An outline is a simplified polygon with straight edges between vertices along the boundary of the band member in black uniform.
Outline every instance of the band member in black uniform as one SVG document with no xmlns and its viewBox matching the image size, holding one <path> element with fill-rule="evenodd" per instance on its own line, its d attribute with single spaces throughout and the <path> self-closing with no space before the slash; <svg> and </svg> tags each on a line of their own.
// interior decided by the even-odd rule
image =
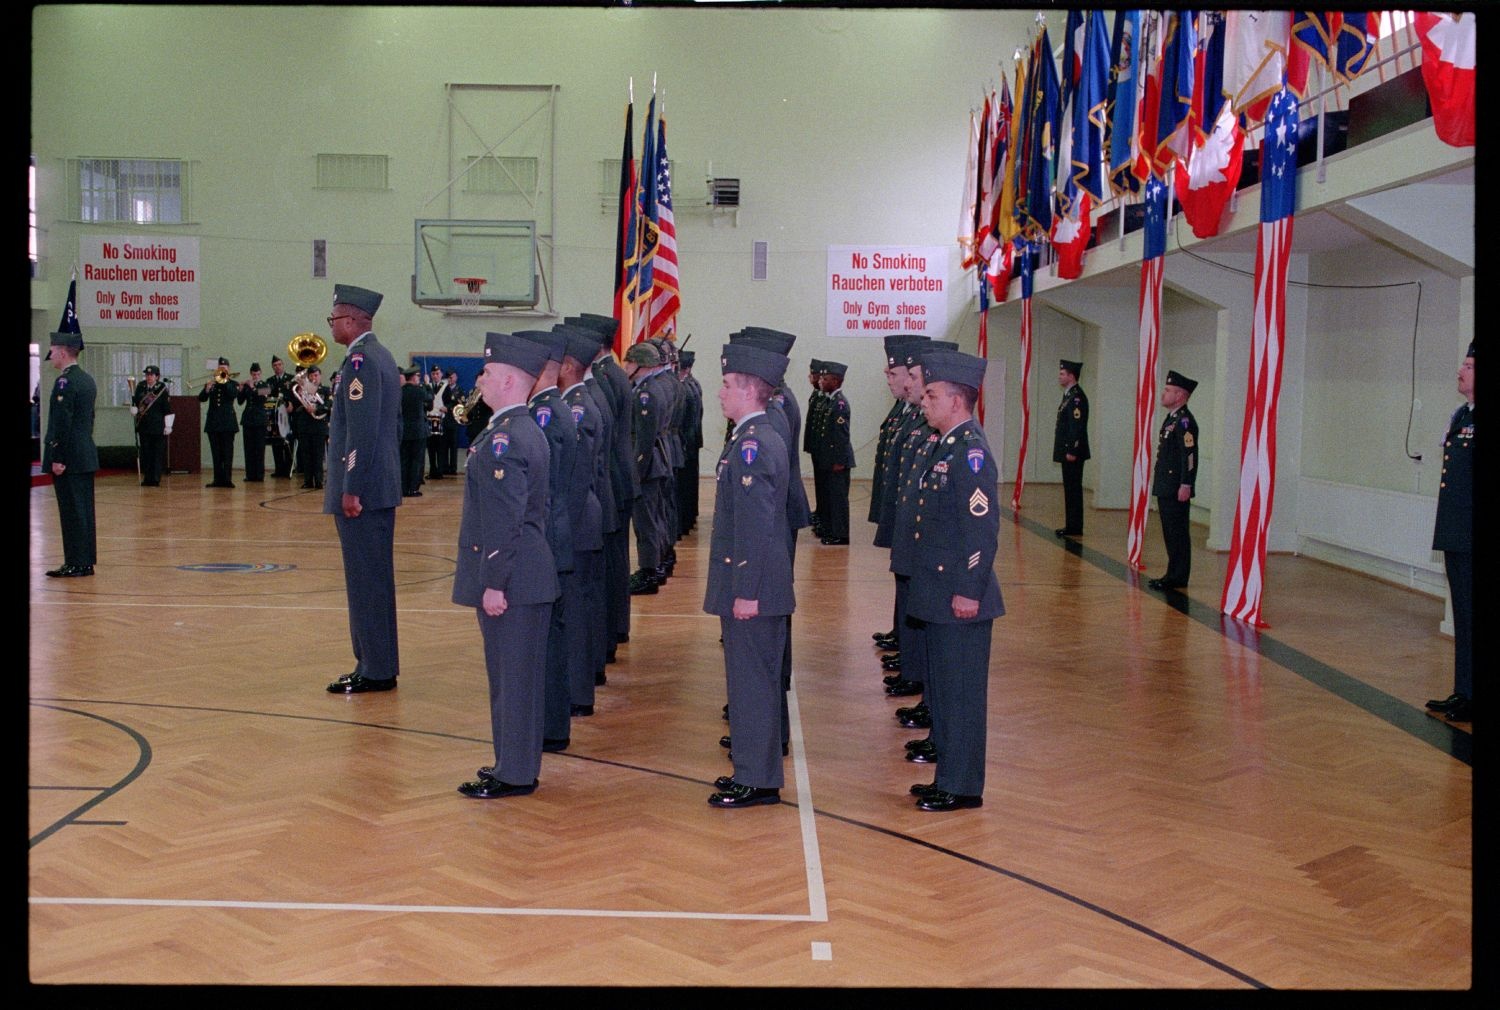
<svg viewBox="0 0 1500 1010">
<path fill-rule="evenodd" d="M 485 364 L 476 382 L 494 412 L 489 426 L 469 449 L 452 601 L 475 609 L 483 641 L 490 700 L 494 764 L 479 768 L 476 779 L 461 784 L 457 791 L 468 797 L 486 799 L 529 794 L 537 788 L 543 748 L 544 667 L 550 610 L 558 594 L 555 567 L 544 529 L 547 522 L 550 464 L 547 440 L 527 410 L 526 401 L 548 355 L 540 344 L 508 334 L 486 333 Z"/>
<path fill-rule="evenodd" d="M 981 806 L 985 771 L 988 675 L 993 620 L 1006 612 L 993 568 L 999 531 L 997 463 L 973 414 L 986 365 L 985 359 L 953 351 L 935 351 L 922 357 L 924 415 L 938 437 L 916 466 L 918 538 L 913 541 L 916 560 L 908 595 L 907 612 L 911 619 L 924 625 L 929 704 L 938 767 L 934 782 L 910 787 L 920 810 L 941 812 Z"/>
<path fill-rule="evenodd" d="M 144 381 L 136 385 L 133 391 L 131 412 L 134 416 L 139 441 L 142 479 L 141 486 L 159 487 L 165 460 L 166 436 L 170 434 L 173 418 L 168 385 L 160 378 L 160 368 L 155 365 L 148 365 L 143 369 Z"/>
<path fill-rule="evenodd" d="M 98 452 L 92 436 L 97 390 L 93 378 L 78 365 L 78 358 L 85 345 L 80 333 L 51 332 L 47 358 L 60 373 L 51 390 L 41 466 L 51 474 L 58 507 L 64 562 L 60 567 L 46 572 L 49 577 L 93 576 L 96 557 L 94 478 L 98 468 Z"/>
<path fill-rule="evenodd" d="M 1446 699 L 1427 701 L 1427 709 L 1453 722 L 1472 722 L 1473 534 L 1474 441 L 1474 346 L 1472 342 L 1457 373 L 1457 391 L 1466 401 L 1451 416 L 1444 442 L 1444 463 L 1438 496 L 1433 549 L 1443 551 L 1452 605 L 1455 646 L 1454 692 Z"/>
<path fill-rule="evenodd" d="M 786 500 L 789 477 L 788 445 L 765 421 L 767 401 L 781 382 L 788 358 L 752 344 L 725 344 L 721 359 L 723 383 L 718 396 L 724 413 L 735 425 L 717 466 L 715 511 L 704 611 L 720 618 L 733 739 L 733 775 L 719 778 L 708 802 L 715 807 L 732 808 L 779 803 L 784 777 L 780 748 L 784 692 L 782 666 L 789 615 L 796 609 L 786 525 Z"/>
<path fill-rule="evenodd" d="M 816 440 L 816 434 L 822 431 L 822 408 L 827 399 L 822 391 L 822 376 L 824 363 L 817 359 L 809 359 L 809 380 L 814 390 L 809 395 L 804 420 L 802 451 L 809 456 L 814 479 L 814 497 L 811 504 L 810 517 L 814 536 L 821 538 L 826 535 L 824 528 L 827 494 L 824 482 L 826 472 Z"/>
<path fill-rule="evenodd" d="M 468 443 L 471 447 L 480 434 L 488 425 L 489 420 L 493 412 L 481 396 L 476 397 L 473 393 L 478 391 L 477 383 L 474 391 L 465 401 L 473 400 L 473 405 L 467 408 L 464 426 Z"/>
<path fill-rule="evenodd" d="M 329 387 L 321 385 L 321 371 L 316 365 L 307 370 L 304 381 L 297 394 L 303 410 L 303 424 L 299 441 L 299 450 L 304 478 L 301 486 L 305 489 L 322 489 L 324 485 L 326 447 L 329 436 L 332 393 Z"/>
<path fill-rule="evenodd" d="M 849 495 L 851 475 L 855 462 L 850 431 L 851 417 L 849 405 L 841 390 L 847 368 L 842 362 L 823 361 L 820 380 L 824 397 L 817 436 L 818 452 L 824 467 L 823 482 L 825 494 L 822 544 L 828 545 L 849 545 Z"/>
<path fill-rule="evenodd" d="M 1082 362 L 1061 359 L 1057 381 L 1063 392 L 1057 414 L 1053 453 L 1053 461 L 1061 464 L 1064 491 L 1065 525 L 1055 531 L 1059 537 L 1081 536 L 1083 532 L 1083 464 L 1090 456 L 1087 426 L 1089 410 L 1088 400 L 1078 381 L 1082 367 Z"/>
<path fill-rule="evenodd" d="M 271 365 L 273 373 L 270 377 L 271 395 L 276 403 L 275 416 L 269 423 L 268 434 L 273 460 L 273 477 L 284 478 L 290 477 L 292 464 L 292 446 L 290 442 L 290 417 L 292 376 L 286 373 L 283 360 L 273 354 Z M 283 422 L 287 423 L 287 430 L 283 431 Z"/>
<path fill-rule="evenodd" d="M 266 402 L 272 391 L 272 384 L 263 377 L 258 363 L 252 363 L 248 379 L 240 385 L 236 398 L 243 407 L 240 419 L 243 435 L 242 439 L 245 458 L 245 482 L 264 482 L 265 449 L 268 435 Z"/>
<path fill-rule="evenodd" d="M 216 374 L 207 381 L 198 395 L 198 399 L 209 404 L 206 415 L 204 432 L 208 435 L 213 466 L 213 480 L 206 487 L 233 488 L 232 475 L 233 448 L 238 427 L 234 411 L 238 387 L 232 380 L 227 359 L 220 356 Z"/>
<path fill-rule="evenodd" d="M 1160 429 L 1152 490 L 1157 499 L 1168 560 L 1167 570 L 1163 576 L 1148 581 L 1148 588 L 1166 590 L 1186 588 L 1191 571 L 1190 502 L 1195 493 L 1199 434 L 1195 419 L 1186 405 L 1198 382 L 1169 370 L 1162 395 L 1162 406 L 1169 412 Z"/>
<path fill-rule="evenodd" d="M 428 434 L 427 412 L 430 401 L 421 380 L 420 368 L 413 367 L 403 373 L 403 384 L 401 388 L 401 402 L 402 434 L 400 452 L 401 456 L 402 492 L 404 497 L 421 496 L 423 450 Z"/>
<path fill-rule="evenodd" d="M 429 462 L 427 480 L 442 479 L 446 472 L 447 452 L 444 431 L 445 421 L 456 398 L 439 366 L 433 365 L 426 388 L 430 399 L 429 414 L 428 458 Z"/>
</svg>

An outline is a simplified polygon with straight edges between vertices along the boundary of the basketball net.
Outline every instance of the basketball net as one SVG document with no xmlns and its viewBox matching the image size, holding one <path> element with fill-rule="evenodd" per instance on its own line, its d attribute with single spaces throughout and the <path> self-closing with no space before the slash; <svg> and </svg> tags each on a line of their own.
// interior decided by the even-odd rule
<svg viewBox="0 0 1500 1010">
<path fill-rule="evenodd" d="M 460 306 L 469 309 L 476 309 L 480 307 L 480 298 L 483 286 L 486 282 L 484 278 L 472 277 L 459 277 L 454 279 L 454 283 L 459 286 L 457 292 Z"/>
</svg>

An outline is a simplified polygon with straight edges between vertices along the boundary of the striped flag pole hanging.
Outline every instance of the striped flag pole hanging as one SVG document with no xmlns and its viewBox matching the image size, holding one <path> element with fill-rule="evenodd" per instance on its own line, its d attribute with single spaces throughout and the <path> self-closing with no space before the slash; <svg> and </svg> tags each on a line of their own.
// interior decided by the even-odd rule
<svg viewBox="0 0 1500 1010">
<path fill-rule="evenodd" d="M 1021 394 L 1022 428 L 1011 505 L 1012 509 L 1019 511 L 1024 482 L 1024 467 L 1029 439 L 1030 416 L 1029 401 L 1029 379 L 1031 372 L 1032 342 L 1032 307 L 1031 302 L 1033 279 L 1030 244 L 1025 240 L 1017 238 L 1015 242 L 1015 255 L 1019 262 L 1022 285 L 1021 318 Z"/>
<path fill-rule="evenodd" d="M 1152 478 L 1151 457 L 1159 347 L 1166 226 L 1167 189 L 1160 179 L 1152 178 L 1145 189 L 1144 251 L 1140 275 L 1138 377 L 1135 417 L 1131 499 L 1127 540 L 1127 565 L 1140 571 L 1145 568 L 1142 551 L 1149 506 L 1149 492 Z"/>
<path fill-rule="evenodd" d="M 1259 627 L 1267 627 L 1261 616 L 1266 548 L 1274 495 L 1276 448 L 1276 416 L 1282 372 L 1287 274 L 1296 199 L 1298 103 L 1290 88 L 1285 86 L 1272 97 L 1267 113 L 1261 160 L 1261 207 L 1255 278 L 1255 308 L 1242 439 L 1238 498 L 1221 608 L 1223 614 Z"/>
<path fill-rule="evenodd" d="M 988 358 L 988 331 L 987 322 L 989 303 L 988 291 L 989 281 L 985 265 L 981 263 L 975 270 L 979 287 L 979 316 L 976 355 L 983 360 Z M 982 428 L 985 418 L 985 401 L 983 385 L 980 385 L 976 402 L 976 412 L 979 423 Z"/>
<path fill-rule="evenodd" d="M 655 174 L 657 179 L 658 241 L 653 271 L 653 287 L 649 318 L 650 336 L 655 337 L 676 332 L 676 318 L 680 309 L 680 284 L 675 225 L 671 195 L 670 164 L 666 149 L 666 134 L 664 100 L 658 119 Z"/>
</svg>

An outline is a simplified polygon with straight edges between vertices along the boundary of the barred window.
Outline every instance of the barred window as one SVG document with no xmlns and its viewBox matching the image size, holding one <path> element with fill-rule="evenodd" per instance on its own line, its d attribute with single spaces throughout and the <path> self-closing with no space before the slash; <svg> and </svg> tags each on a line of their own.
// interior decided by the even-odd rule
<svg viewBox="0 0 1500 1010">
<path fill-rule="evenodd" d="M 89 350 L 99 348 L 107 359 L 108 371 L 102 391 L 101 406 L 131 406 L 133 384 L 143 381 L 143 368 L 154 363 L 160 368 L 162 379 L 169 381 L 169 395 L 183 395 L 197 391 L 183 389 L 184 348 L 178 345 L 134 344 L 90 344 Z"/>
<path fill-rule="evenodd" d="M 190 222 L 190 163 L 176 159 L 78 158 L 69 160 L 70 215 L 73 219 L 86 222 L 152 224 L 177 224 Z"/>
</svg>

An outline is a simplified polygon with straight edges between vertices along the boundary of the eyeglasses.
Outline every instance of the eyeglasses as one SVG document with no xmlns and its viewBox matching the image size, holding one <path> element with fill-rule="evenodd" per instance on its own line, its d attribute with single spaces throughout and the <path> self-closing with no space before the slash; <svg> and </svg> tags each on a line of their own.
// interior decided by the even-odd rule
<svg viewBox="0 0 1500 1010">
<path fill-rule="evenodd" d="M 336 320 L 352 317 L 349 314 L 338 316 L 331 315 L 325 318 L 331 328 Z"/>
</svg>

